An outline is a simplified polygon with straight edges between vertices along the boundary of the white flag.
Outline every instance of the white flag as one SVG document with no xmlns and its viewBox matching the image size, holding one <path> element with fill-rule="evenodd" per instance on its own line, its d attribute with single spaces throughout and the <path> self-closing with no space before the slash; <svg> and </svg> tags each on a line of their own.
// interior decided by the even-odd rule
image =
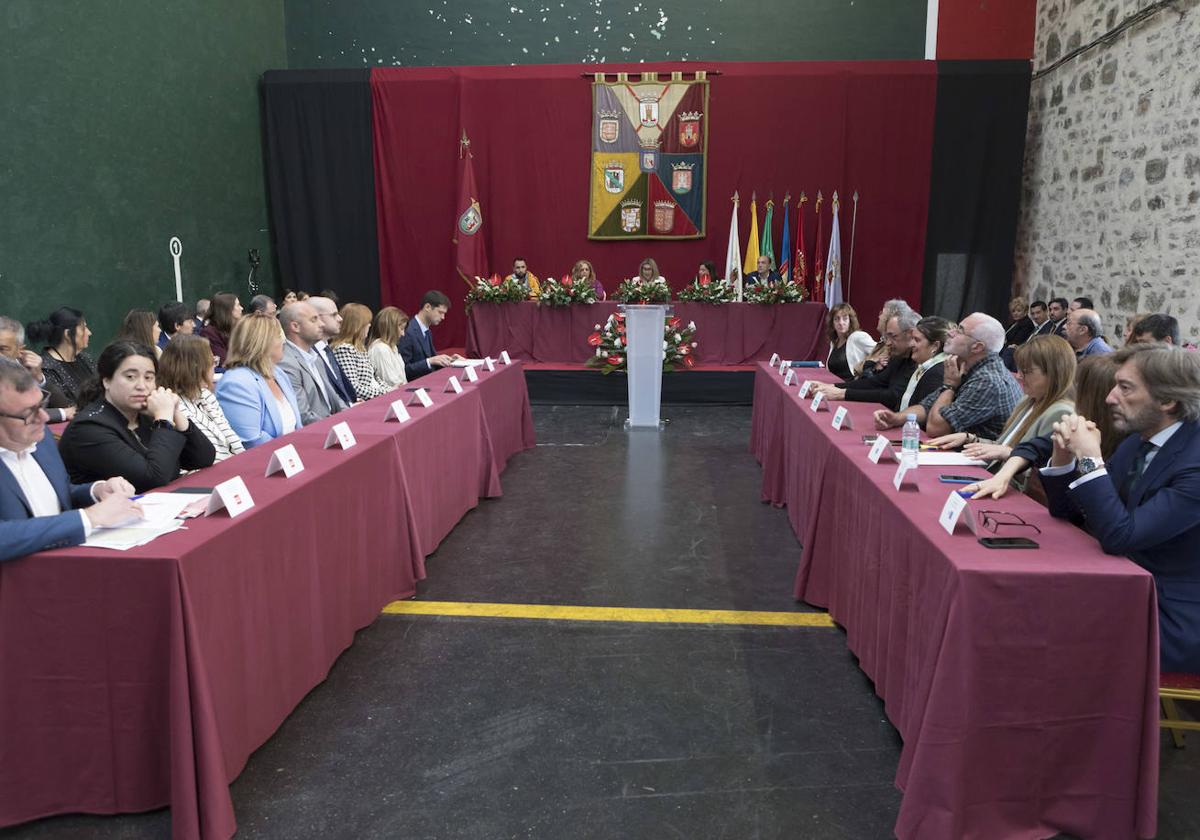
<svg viewBox="0 0 1200 840">
<path fill-rule="evenodd" d="M 838 212 L 839 208 L 839 198 L 835 190 L 832 203 L 832 229 L 828 252 L 824 282 L 824 293 L 826 306 L 830 308 L 843 302 L 841 259 L 840 232 Z"/>
<path fill-rule="evenodd" d="M 739 201 L 737 193 L 735 192 L 732 211 L 725 269 L 725 280 L 732 284 L 736 292 L 736 300 L 740 302 L 742 298 L 743 287 L 741 273 L 741 252 L 737 218 Z"/>
</svg>

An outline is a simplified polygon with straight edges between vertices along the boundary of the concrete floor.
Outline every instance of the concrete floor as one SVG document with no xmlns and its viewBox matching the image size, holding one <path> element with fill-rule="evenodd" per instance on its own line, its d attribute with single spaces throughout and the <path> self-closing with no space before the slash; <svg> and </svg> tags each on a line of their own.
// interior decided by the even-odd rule
<svg viewBox="0 0 1200 840">
<path fill-rule="evenodd" d="M 890 836 L 901 797 L 892 784 L 901 743 L 837 629 L 624 624 L 384 615 L 367 629 L 250 763 L 231 788 L 242 838 L 884 838 Z M 430 560 L 418 599 L 607 606 L 805 611 L 789 596 L 799 548 L 783 513 L 758 502 L 760 471 L 747 450 L 750 408 L 666 407 L 669 425 L 661 435 L 623 432 L 618 408 L 548 406 L 535 408 L 539 448 L 514 458 L 503 478 L 505 495 L 470 512 Z M 1200 735 L 1192 746 L 1182 752 L 1164 744 L 1159 838 L 1200 837 Z M 0 838 L 136 838 L 169 836 L 168 812 L 134 816 L 55 818 L 0 832 Z"/>
</svg>

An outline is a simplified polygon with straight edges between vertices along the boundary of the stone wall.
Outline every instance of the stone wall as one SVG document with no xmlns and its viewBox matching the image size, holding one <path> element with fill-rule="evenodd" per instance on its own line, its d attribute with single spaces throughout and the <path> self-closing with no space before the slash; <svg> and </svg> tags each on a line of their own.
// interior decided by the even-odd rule
<svg viewBox="0 0 1200 840">
<path fill-rule="evenodd" d="M 1114 38 L 1070 60 L 1032 83 L 1021 216 L 1016 244 L 1016 289 L 1037 298 L 1091 296 L 1104 318 L 1107 333 L 1120 337 L 1126 317 L 1134 312 L 1166 312 L 1180 319 L 1182 333 L 1193 341 L 1200 337 L 1200 18 L 1200 0 L 1177 0 Z M 1039 0 L 1034 62 L 1035 75 L 1075 49 L 1113 30 L 1129 17 L 1159 5 L 1153 0 Z"/>
</svg>

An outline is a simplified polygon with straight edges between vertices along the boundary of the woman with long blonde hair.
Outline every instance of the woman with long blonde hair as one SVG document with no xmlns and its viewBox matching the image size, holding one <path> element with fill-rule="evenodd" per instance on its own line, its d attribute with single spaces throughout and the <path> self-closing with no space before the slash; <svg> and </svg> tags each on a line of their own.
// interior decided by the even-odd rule
<svg viewBox="0 0 1200 840">
<path fill-rule="evenodd" d="M 403 359 L 398 350 L 398 345 L 405 332 L 410 318 L 404 311 L 396 307 L 390 306 L 380 310 L 373 319 L 367 341 L 367 354 L 376 378 L 387 387 L 393 389 L 407 383 Z"/>
<path fill-rule="evenodd" d="M 216 386 L 217 398 L 231 426 L 246 448 L 252 448 L 288 433 L 303 425 L 300 410 L 289 378 L 278 365 L 283 357 L 284 332 L 277 318 L 251 317 L 239 319 L 232 330 L 226 360 L 226 371 Z"/>
</svg>

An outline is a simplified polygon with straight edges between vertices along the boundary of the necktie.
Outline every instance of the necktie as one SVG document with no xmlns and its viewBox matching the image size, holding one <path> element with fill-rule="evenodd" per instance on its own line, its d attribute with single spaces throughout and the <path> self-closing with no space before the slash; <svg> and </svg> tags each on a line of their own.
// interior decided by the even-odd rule
<svg viewBox="0 0 1200 840">
<path fill-rule="evenodd" d="M 348 394 L 346 388 L 346 379 L 336 359 L 326 346 L 321 351 L 328 366 L 326 372 L 331 374 L 327 377 L 334 389 L 345 403 L 348 405 L 354 402 L 353 394 Z"/>
<path fill-rule="evenodd" d="M 432 356 L 436 354 L 433 346 L 431 330 L 426 330 L 423 334 L 428 352 L 428 356 Z"/>
<path fill-rule="evenodd" d="M 1147 463 L 1148 456 L 1158 447 L 1148 440 L 1142 442 L 1138 449 L 1133 462 L 1121 486 L 1120 495 L 1123 500 L 1127 502 L 1131 496 L 1136 485 L 1144 473 Z"/>
</svg>

